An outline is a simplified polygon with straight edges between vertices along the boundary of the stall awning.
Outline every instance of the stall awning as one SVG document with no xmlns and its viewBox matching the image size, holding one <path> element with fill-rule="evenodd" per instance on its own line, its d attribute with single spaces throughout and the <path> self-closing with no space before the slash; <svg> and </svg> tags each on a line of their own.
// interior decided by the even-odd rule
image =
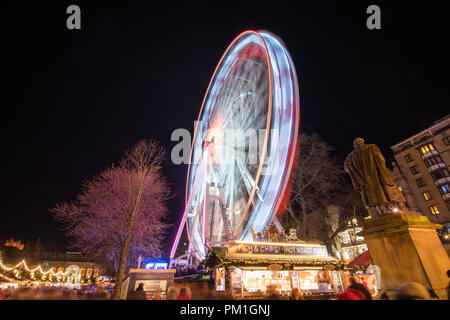
<svg viewBox="0 0 450 320">
<path fill-rule="evenodd" d="M 331 264 L 335 265 L 341 263 L 336 259 L 329 256 L 307 256 L 293 255 L 271 254 L 228 254 L 225 249 L 221 251 L 221 248 L 214 248 L 209 251 L 208 256 L 205 262 L 205 266 L 209 267 L 226 266 L 266 266 L 270 264 L 276 264 L 287 265 L 285 264 L 300 266 L 321 266 L 325 264 Z"/>
<path fill-rule="evenodd" d="M 350 265 L 368 265 L 372 264 L 372 261 L 368 250 L 366 251 L 355 259 L 348 264 Z"/>
</svg>

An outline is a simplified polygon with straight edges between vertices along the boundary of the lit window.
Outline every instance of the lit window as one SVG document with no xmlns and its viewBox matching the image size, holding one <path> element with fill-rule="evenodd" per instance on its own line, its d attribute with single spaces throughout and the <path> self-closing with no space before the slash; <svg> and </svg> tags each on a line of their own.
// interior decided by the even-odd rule
<svg viewBox="0 0 450 320">
<path fill-rule="evenodd" d="M 449 184 L 444 184 L 446 185 L 442 185 L 440 188 L 440 190 L 442 194 L 446 194 L 449 193 L 450 189 L 450 188 Z"/>
<path fill-rule="evenodd" d="M 431 196 L 429 192 L 424 192 L 423 195 L 426 201 L 430 200 L 431 198 Z"/>
<path fill-rule="evenodd" d="M 438 215 L 439 213 L 439 211 L 436 205 L 432 206 L 429 207 L 431 213 L 434 215 Z"/>
<path fill-rule="evenodd" d="M 399 185 L 400 186 L 397 186 L 398 189 L 401 193 L 403 191 L 402 188 L 403 187 Z"/>
<path fill-rule="evenodd" d="M 424 154 L 431 151 L 435 150 L 434 145 L 430 143 L 425 145 L 420 148 L 421 153 Z"/>
</svg>

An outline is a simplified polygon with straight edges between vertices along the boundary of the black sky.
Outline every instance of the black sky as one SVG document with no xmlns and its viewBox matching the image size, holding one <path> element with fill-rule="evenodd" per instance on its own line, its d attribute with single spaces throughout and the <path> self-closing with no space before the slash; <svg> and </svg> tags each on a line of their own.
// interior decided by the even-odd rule
<svg viewBox="0 0 450 320">
<path fill-rule="evenodd" d="M 2 150 L 0 220 L 0 237 L 15 237 L 26 241 L 40 238 L 46 248 L 63 250 L 67 243 L 48 211 L 55 203 L 73 199 L 80 190 L 80 183 L 119 159 L 123 153 L 143 138 L 156 138 L 169 150 L 176 144 L 169 139 L 175 128 L 186 128 L 192 131 L 206 88 L 218 61 L 229 43 L 241 32 L 248 29 L 266 29 L 280 36 L 286 44 L 294 61 L 299 79 L 301 110 L 301 127 L 304 132 L 316 132 L 336 148 L 336 155 L 343 157 L 352 149 L 352 139 L 357 136 L 365 137 L 367 143 L 377 143 L 387 158 L 391 157 L 390 146 L 428 126 L 434 121 L 449 113 L 449 29 L 448 15 L 442 6 L 425 3 L 364 1 L 351 5 L 344 1 L 246 2 L 193 2 L 119 1 L 42 1 L 26 4 L 15 1 L 2 1 L 1 63 Z M 168 158 L 164 171 L 179 194 L 169 205 L 174 224 L 183 211 L 186 167 L 173 165 Z M 381 6 L 382 29 L 373 31 L 366 29 L 366 9 L 371 3 Z M 66 7 L 74 3 L 81 7 L 82 30 L 67 30 L 66 25 Z"/>
</svg>

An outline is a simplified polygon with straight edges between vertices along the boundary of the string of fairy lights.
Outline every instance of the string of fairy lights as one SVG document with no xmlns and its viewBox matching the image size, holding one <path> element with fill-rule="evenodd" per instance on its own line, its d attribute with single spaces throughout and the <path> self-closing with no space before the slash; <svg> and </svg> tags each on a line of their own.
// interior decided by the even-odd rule
<svg viewBox="0 0 450 320">
<path fill-rule="evenodd" d="M 41 265 L 34 267 L 28 265 L 24 259 L 15 265 L 6 265 L 2 260 L 0 255 L 0 282 L 5 282 L 5 280 L 12 283 L 21 284 L 25 284 L 31 282 L 38 284 L 39 283 L 57 283 L 62 284 L 66 283 L 71 284 L 75 283 L 84 284 L 92 281 L 91 276 L 97 277 L 98 275 L 99 269 L 87 267 L 85 274 L 84 269 L 77 266 L 70 266 L 66 268 L 59 267 L 50 267 L 46 272 Z M 100 282 L 105 277 L 100 277 Z"/>
<path fill-rule="evenodd" d="M 0 273 L 0 278 L 1 278 L 8 281 L 12 282 L 15 281 L 15 280 Z"/>
<path fill-rule="evenodd" d="M 17 264 L 13 266 L 6 266 L 0 258 L 0 271 L 10 272 L 14 275 L 14 279 L 4 274 L 0 273 L 0 278 L 12 282 L 22 281 L 24 280 L 20 273 L 20 269 L 23 268 L 26 272 L 30 274 L 30 278 L 29 281 L 37 281 L 41 280 L 44 281 L 48 280 L 52 281 L 54 276 L 56 281 L 60 281 L 62 277 L 68 276 L 73 270 L 65 270 L 67 271 L 60 270 L 55 272 L 53 267 L 46 271 L 45 272 L 40 264 L 36 267 L 32 268 L 28 266 L 25 260 L 23 260 Z M 36 278 L 38 271 L 41 275 L 40 279 Z"/>
<path fill-rule="evenodd" d="M 38 270 L 44 275 L 51 273 L 53 277 L 54 276 L 66 276 L 68 275 L 70 270 L 66 270 L 65 272 L 62 272 L 62 270 L 56 272 L 56 273 L 53 271 L 54 267 L 52 267 L 47 271 L 43 271 L 41 265 L 39 265 L 33 269 L 30 269 L 27 265 L 25 261 L 26 260 L 23 260 L 16 265 L 11 267 L 6 267 L 0 259 L 0 268 L 1 268 L 6 271 L 9 271 L 20 268 L 22 266 L 24 267 L 26 271 L 32 273 L 37 271 Z"/>
</svg>

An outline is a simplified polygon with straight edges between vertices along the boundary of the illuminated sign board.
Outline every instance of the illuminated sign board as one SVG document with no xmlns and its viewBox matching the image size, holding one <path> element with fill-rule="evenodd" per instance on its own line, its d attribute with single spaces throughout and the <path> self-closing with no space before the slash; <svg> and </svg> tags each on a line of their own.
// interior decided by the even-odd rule
<svg viewBox="0 0 450 320">
<path fill-rule="evenodd" d="M 313 256 L 328 256 L 328 254 L 326 246 L 320 245 L 297 244 L 264 242 L 236 242 L 234 243 L 229 243 L 228 250 L 228 254 L 275 254 L 290 255 Z"/>
<path fill-rule="evenodd" d="M 167 269 L 168 267 L 168 262 L 155 261 L 151 261 L 147 263 L 146 262 L 145 268 L 148 269 Z"/>
</svg>

